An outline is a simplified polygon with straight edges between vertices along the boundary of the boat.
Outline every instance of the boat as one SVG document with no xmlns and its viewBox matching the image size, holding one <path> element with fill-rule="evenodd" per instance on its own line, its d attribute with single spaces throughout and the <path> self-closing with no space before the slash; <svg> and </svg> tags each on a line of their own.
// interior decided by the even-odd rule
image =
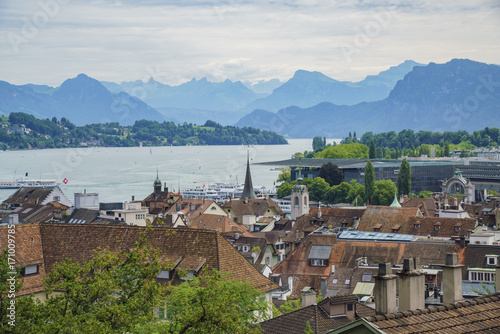
<svg viewBox="0 0 500 334">
<path fill-rule="evenodd" d="M 188 198 L 193 198 L 202 199 L 204 198 L 212 200 L 216 200 L 220 198 L 218 192 L 213 189 L 205 187 L 197 187 L 195 188 L 180 190 L 181 196 Z"/>
<path fill-rule="evenodd" d="M 41 180 L 43 179 L 35 180 L 28 180 L 28 174 L 27 172 L 24 178 L 25 179 L 18 179 L 12 182 L 0 182 L 0 189 L 17 189 L 23 187 L 49 188 L 52 188 L 57 186 L 56 180 Z"/>
</svg>

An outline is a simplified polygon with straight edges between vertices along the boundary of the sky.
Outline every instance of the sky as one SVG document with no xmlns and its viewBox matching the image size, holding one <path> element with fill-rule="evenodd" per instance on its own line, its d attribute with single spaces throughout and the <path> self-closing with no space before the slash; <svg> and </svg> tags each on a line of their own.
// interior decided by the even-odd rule
<svg viewBox="0 0 500 334">
<path fill-rule="evenodd" d="M 500 64 L 500 0 L 372 0 L 330 0 L 250 1 L 236 0 L 214 1 L 190 0 L 186 1 L 160 0 L 0 0 L 0 79 L 14 84 L 36 83 L 58 86 L 65 80 L 84 73 L 98 80 L 117 82 L 154 79 L 165 84 L 177 85 L 195 78 L 205 77 L 211 81 L 237 80 L 255 82 L 277 78 L 286 82 L 297 70 L 319 71 L 336 80 L 357 81 L 410 59 L 422 63 L 444 63 L 454 58 L 466 58 L 491 64 Z"/>
</svg>

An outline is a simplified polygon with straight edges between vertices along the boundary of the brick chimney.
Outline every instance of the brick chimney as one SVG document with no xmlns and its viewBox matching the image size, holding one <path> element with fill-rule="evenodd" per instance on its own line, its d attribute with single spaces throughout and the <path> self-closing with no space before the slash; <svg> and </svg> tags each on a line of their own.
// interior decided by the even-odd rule
<svg viewBox="0 0 500 334">
<path fill-rule="evenodd" d="M 383 262 L 379 264 L 379 268 L 378 275 L 374 277 L 375 279 L 375 309 L 377 314 L 397 313 L 396 300 L 396 280 L 397 276 L 392 274 L 391 263 L 387 262 Z"/>
<path fill-rule="evenodd" d="M 455 253 L 447 253 L 446 258 L 445 265 L 442 266 L 442 270 L 443 294 L 443 304 L 450 304 L 462 300 L 462 265 L 458 265 L 458 255 Z"/>
<path fill-rule="evenodd" d="M 420 263 L 419 258 L 406 258 L 403 263 L 403 270 L 398 274 L 399 278 L 399 312 L 403 312 L 408 310 L 421 309 L 425 308 L 425 278 L 422 271 L 420 268 Z"/>
</svg>

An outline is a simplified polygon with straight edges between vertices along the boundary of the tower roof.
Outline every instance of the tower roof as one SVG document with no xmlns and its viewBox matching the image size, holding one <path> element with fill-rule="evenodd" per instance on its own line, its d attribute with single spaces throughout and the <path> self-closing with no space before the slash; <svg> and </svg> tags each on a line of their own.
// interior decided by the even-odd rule
<svg viewBox="0 0 500 334">
<path fill-rule="evenodd" d="M 154 182 L 154 186 L 160 186 L 161 188 L 161 182 L 158 175 L 158 169 L 157 172 L 157 177 Z"/>
<path fill-rule="evenodd" d="M 249 153 L 247 150 L 247 166 L 245 180 L 244 189 L 240 199 L 249 199 L 256 198 L 255 191 L 254 193 L 253 187 L 250 170 L 249 161 Z"/>
<path fill-rule="evenodd" d="M 397 191 L 395 190 L 394 200 L 393 201 L 391 205 L 389 206 L 392 207 L 397 207 L 401 208 L 402 207 L 397 199 Z"/>
</svg>

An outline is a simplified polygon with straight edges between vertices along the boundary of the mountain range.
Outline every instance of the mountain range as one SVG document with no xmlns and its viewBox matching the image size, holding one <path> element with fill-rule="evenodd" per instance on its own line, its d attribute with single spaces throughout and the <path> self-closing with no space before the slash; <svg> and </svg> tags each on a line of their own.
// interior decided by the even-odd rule
<svg viewBox="0 0 500 334">
<path fill-rule="evenodd" d="M 165 116 L 139 99 L 124 92 L 112 93 L 98 81 L 83 74 L 76 77 L 65 81 L 60 86 L 55 88 L 43 85 L 35 85 L 31 84 L 16 86 L 0 80 L 0 109 L 3 114 L 7 115 L 13 112 L 22 112 L 31 114 L 38 118 L 65 117 L 77 125 L 94 123 L 118 122 L 124 125 L 131 125 L 137 120 L 146 119 L 160 121 L 166 120 Z"/>
<path fill-rule="evenodd" d="M 194 79 L 178 86 L 169 86 L 151 79 L 147 82 L 135 81 L 118 83 L 100 82 L 83 74 L 65 81 L 58 87 L 31 84 L 15 85 L 0 80 L 0 114 L 7 115 L 12 112 L 25 112 L 40 118 L 65 117 L 78 125 L 115 121 L 127 126 L 141 119 L 202 124 L 209 119 L 224 125 L 250 126 L 273 131 L 292 138 L 306 138 L 316 136 L 335 138 L 346 136 L 351 130 L 360 133 L 368 131 L 377 132 L 406 129 L 440 131 L 464 129 L 470 131 L 489 126 L 498 126 L 500 114 L 500 67 L 464 59 L 455 59 L 447 63 L 422 65 L 412 61 L 405 62 L 358 82 L 337 81 L 321 73 L 298 70 L 291 79 L 282 84 L 278 79 L 253 83 L 227 80 L 219 83 L 211 82 L 205 78 L 199 80 Z"/>
<path fill-rule="evenodd" d="M 324 136 L 330 138 L 346 137 L 349 132 L 354 131 L 361 134 L 368 131 L 376 132 L 399 131 L 404 129 L 423 130 L 438 132 L 462 130 L 471 131 L 487 127 L 500 126 L 500 66 L 486 64 L 465 59 L 455 59 L 444 64 L 431 63 L 426 66 L 416 66 L 398 82 L 387 97 L 379 101 L 365 102 L 350 106 L 324 102 L 308 108 L 302 108 L 294 106 L 281 109 L 276 113 L 267 110 L 259 109 L 243 117 L 236 126 L 250 126 L 273 131 L 292 138 L 310 138 L 314 136 Z"/>
</svg>

